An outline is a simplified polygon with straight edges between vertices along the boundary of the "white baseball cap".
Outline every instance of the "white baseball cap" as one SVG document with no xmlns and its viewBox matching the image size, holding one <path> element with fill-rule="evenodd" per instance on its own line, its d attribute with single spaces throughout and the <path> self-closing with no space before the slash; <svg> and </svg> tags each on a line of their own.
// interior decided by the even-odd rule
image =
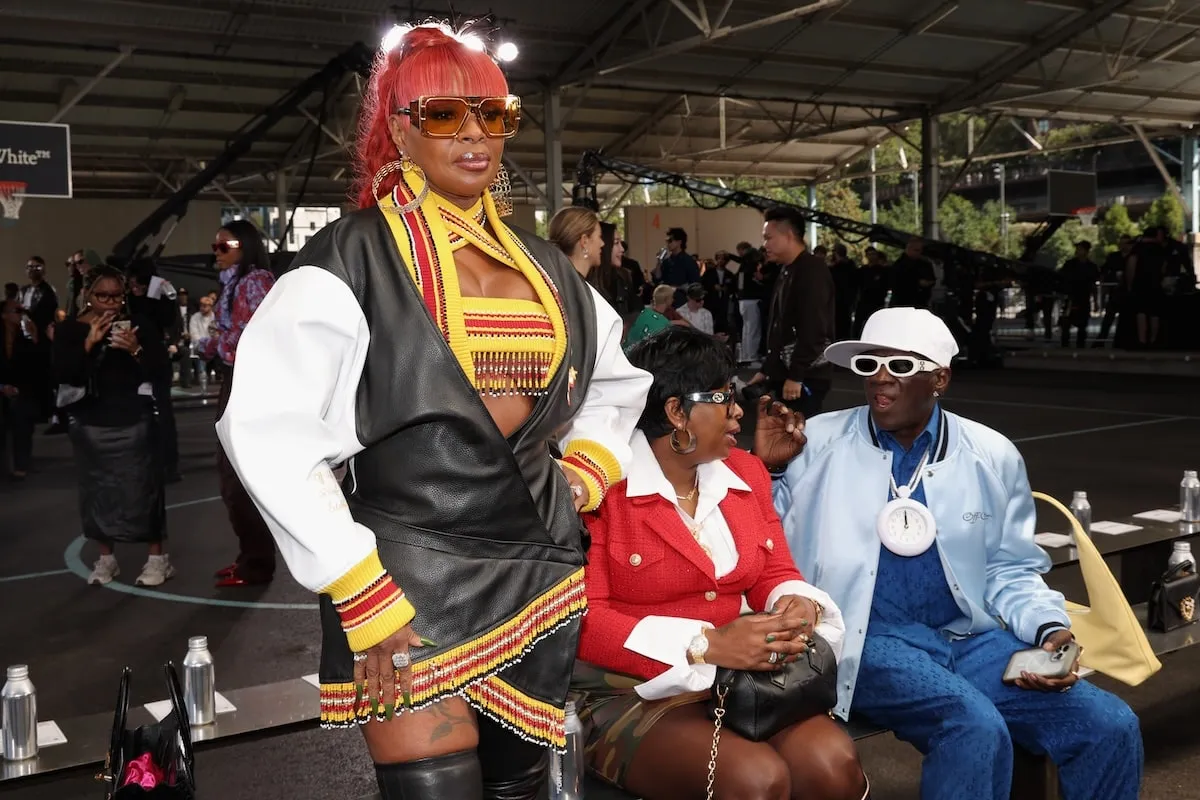
<svg viewBox="0 0 1200 800">
<path fill-rule="evenodd" d="M 959 351 L 956 340 L 943 320 L 927 310 L 910 307 L 882 308 L 871 315 L 864 326 L 860 340 L 840 341 L 828 346 L 824 354 L 828 361 L 839 366 L 849 368 L 851 360 L 856 356 L 873 350 L 890 349 L 918 354 L 944 368 L 950 366 L 953 358 Z"/>
</svg>

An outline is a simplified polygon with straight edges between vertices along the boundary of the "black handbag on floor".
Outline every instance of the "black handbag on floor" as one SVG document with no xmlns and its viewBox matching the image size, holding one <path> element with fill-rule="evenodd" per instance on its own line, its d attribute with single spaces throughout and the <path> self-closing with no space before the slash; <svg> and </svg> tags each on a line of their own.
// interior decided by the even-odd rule
<svg viewBox="0 0 1200 800">
<path fill-rule="evenodd" d="M 107 783 L 106 800 L 195 800 L 194 761 L 189 722 L 184 707 L 179 679 L 173 664 L 169 662 L 163 667 L 172 711 L 159 722 L 127 731 L 131 669 L 127 666 L 122 673 L 114 718 L 111 742 L 103 773 L 97 777 Z M 128 782 L 138 775 L 147 775 L 143 781 Z"/>
<path fill-rule="evenodd" d="M 1191 561 L 1184 561 L 1170 568 L 1158 579 L 1152 585 L 1148 606 L 1148 627 L 1159 632 L 1166 632 L 1197 622 L 1197 599 L 1200 594 L 1200 577 Z"/>
<path fill-rule="evenodd" d="M 813 633 L 806 653 L 776 671 L 750 671 L 719 668 L 707 706 L 710 718 L 721 723 L 742 737 L 751 741 L 764 741 L 789 726 L 820 714 L 827 714 L 837 703 L 837 662 L 831 647 L 821 636 Z"/>
</svg>

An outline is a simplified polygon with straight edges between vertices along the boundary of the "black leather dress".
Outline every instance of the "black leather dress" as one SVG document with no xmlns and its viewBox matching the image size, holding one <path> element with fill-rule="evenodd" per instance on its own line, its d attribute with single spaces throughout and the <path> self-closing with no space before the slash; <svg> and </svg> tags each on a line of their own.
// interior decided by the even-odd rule
<svg viewBox="0 0 1200 800">
<path fill-rule="evenodd" d="M 585 600 L 582 581 L 584 531 L 567 483 L 553 455 L 557 436 L 581 406 L 596 359 L 595 308 L 586 285 L 559 250 L 530 234 L 513 231 L 556 290 L 569 338 L 565 357 L 527 421 L 507 439 L 497 428 L 479 395 L 458 364 L 411 278 L 378 207 L 350 214 L 318 233 L 297 257 L 296 263 L 322 267 L 347 284 L 360 304 L 371 335 L 356 400 L 357 435 L 364 449 L 352 460 L 344 488 L 354 519 L 374 532 L 381 561 L 415 607 L 414 631 L 437 645 L 414 650 L 412 707 L 419 708 L 451 695 L 463 695 L 474 708 L 530 741 L 561 747 L 563 713 Z M 353 659 L 333 603 L 321 596 L 323 639 L 320 674 L 323 695 L 353 693 Z M 326 720 L 326 725 L 353 724 L 353 719 Z"/>
</svg>

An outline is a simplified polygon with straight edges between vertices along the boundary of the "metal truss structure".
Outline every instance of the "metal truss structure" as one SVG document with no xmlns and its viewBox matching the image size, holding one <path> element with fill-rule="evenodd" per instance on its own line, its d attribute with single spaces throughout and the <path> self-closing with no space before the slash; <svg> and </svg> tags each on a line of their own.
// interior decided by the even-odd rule
<svg viewBox="0 0 1200 800">
<path fill-rule="evenodd" d="M 662 184 L 686 190 L 700 208 L 716 209 L 733 204 L 765 211 L 777 207 L 787 207 L 796 211 L 807 225 L 814 225 L 835 231 L 844 240 L 856 243 L 864 241 L 903 249 L 915 234 L 878 224 L 872 224 L 834 215 L 797 204 L 698 180 L 686 175 L 659 170 L 590 151 L 583 155 L 576 170 L 576 181 L 573 191 L 573 204 L 600 210 L 595 188 L 603 173 L 630 185 Z M 932 239 L 924 239 L 924 253 L 948 267 L 957 266 L 977 272 L 989 268 L 1005 274 L 1023 275 L 1039 249 L 1066 218 L 1054 217 L 1031 236 L 1020 261 Z"/>
<path fill-rule="evenodd" d="M 874 145 L 903 132 L 906 121 L 965 109 L 1002 118 L 1117 122 L 1154 131 L 1185 131 L 1200 118 L 1200 0 L 799 0 L 553 0 L 507 0 L 496 14 L 491 0 L 455 0 L 459 18 L 483 18 L 496 35 L 519 43 L 523 54 L 507 68 L 512 88 L 525 97 L 526 127 L 506 153 L 527 201 L 554 208 L 568 196 L 562 170 L 592 148 L 673 172 L 711 178 L 751 175 L 795 184 L 835 179 Z M 443 3 L 376 0 L 8 0 L 0 33 L 0 118 L 71 123 L 77 191 L 81 197 L 162 197 L 190 184 L 255 116 L 357 41 L 376 42 L 393 21 L 448 15 Z M 346 198 L 355 113 L 365 81 L 349 75 L 325 97 L 299 103 L 258 140 L 220 180 L 208 182 L 201 195 L 235 204 L 277 202 L 308 171 L 307 195 L 315 202 L 338 203 Z M 318 134 L 323 142 L 313 161 L 307 147 Z M 602 194 L 623 189 L 614 183 L 600 186 Z"/>
</svg>

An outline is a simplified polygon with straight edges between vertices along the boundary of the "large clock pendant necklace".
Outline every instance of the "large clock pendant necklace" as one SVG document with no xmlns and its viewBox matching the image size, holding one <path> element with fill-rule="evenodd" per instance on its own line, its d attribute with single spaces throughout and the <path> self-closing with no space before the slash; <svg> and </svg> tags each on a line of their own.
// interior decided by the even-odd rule
<svg viewBox="0 0 1200 800">
<path fill-rule="evenodd" d="M 923 504 L 911 498 L 921 481 L 929 454 L 927 449 L 907 485 L 897 486 L 894 476 L 889 475 L 891 499 L 880 512 L 877 519 L 877 533 L 884 547 L 899 556 L 910 557 L 921 555 L 933 545 L 936 535 L 936 522 L 930 510 Z"/>
</svg>

